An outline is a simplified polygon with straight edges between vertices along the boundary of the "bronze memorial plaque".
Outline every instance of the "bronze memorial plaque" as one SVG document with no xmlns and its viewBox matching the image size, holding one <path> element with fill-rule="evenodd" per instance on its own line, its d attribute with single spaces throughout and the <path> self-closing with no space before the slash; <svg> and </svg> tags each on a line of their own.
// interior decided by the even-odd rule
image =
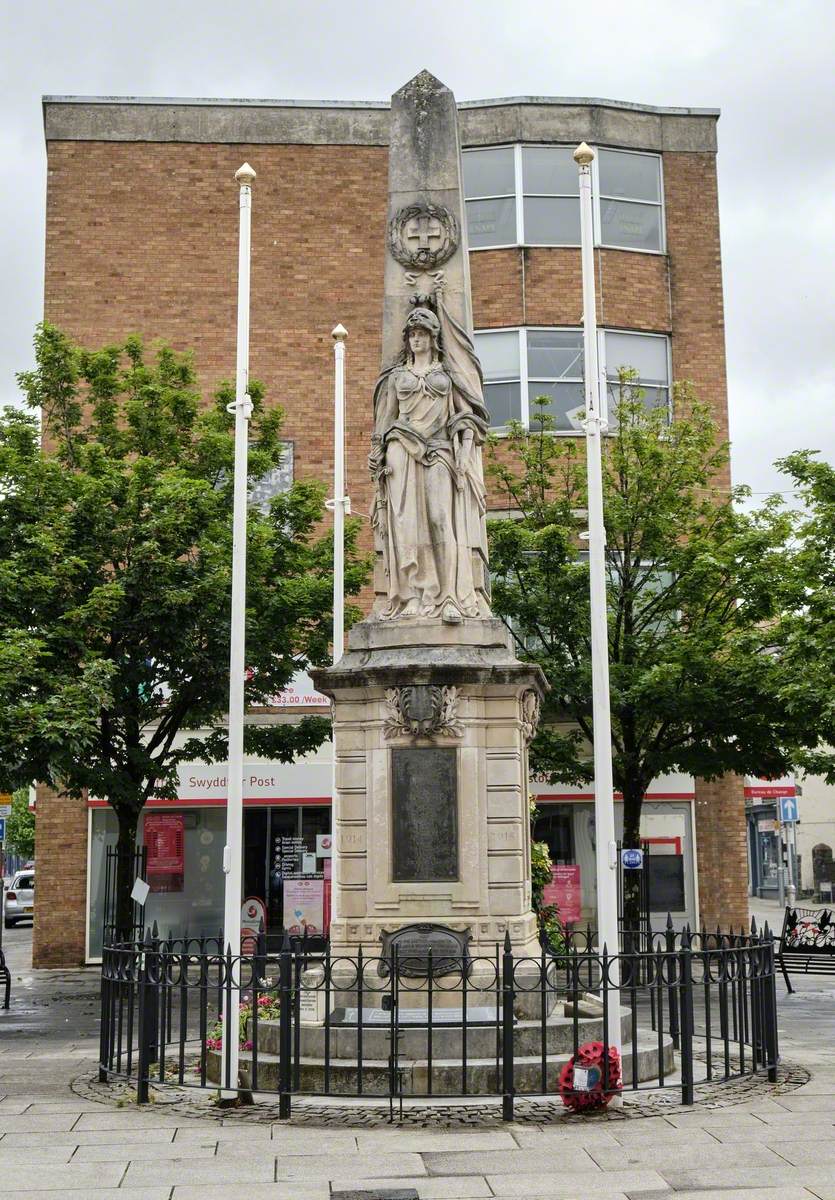
<svg viewBox="0 0 835 1200">
<path fill-rule="evenodd" d="M 444 882 L 458 879 L 457 750 L 445 747 L 392 748 L 393 882 Z"/>
</svg>

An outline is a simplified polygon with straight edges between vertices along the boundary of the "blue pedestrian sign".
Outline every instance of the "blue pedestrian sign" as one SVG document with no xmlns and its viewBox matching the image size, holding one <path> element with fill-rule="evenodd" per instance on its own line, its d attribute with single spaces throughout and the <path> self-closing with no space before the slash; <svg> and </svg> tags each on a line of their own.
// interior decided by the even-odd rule
<svg viewBox="0 0 835 1200">
<path fill-rule="evenodd" d="M 0 843 L 5 842 L 5 836 L 6 818 L 0 818 Z"/>
<path fill-rule="evenodd" d="M 621 849 L 621 862 L 624 869 L 629 869 L 634 870 L 643 868 L 643 850 L 631 848 Z"/>
<path fill-rule="evenodd" d="M 790 824 L 798 821 L 798 811 L 797 798 L 794 796 L 784 796 L 779 798 L 779 810 L 780 820 L 782 824 Z"/>
</svg>

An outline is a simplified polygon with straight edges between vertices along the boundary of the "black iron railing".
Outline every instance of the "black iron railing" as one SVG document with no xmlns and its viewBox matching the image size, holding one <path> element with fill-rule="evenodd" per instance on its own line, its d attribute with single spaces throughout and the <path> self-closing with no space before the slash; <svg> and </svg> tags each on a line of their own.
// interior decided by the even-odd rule
<svg viewBox="0 0 835 1200">
<path fill-rule="evenodd" d="M 276 952 L 260 936 L 252 954 L 236 955 L 217 938 L 160 938 L 154 929 L 141 940 L 105 946 L 102 966 L 100 1076 L 134 1079 L 140 1104 L 148 1099 L 149 1085 L 215 1087 L 278 1095 L 280 1114 L 289 1117 L 293 1096 L 362 1096 L 402 1103 L 403 1097 L 500 1096 L 505 1119 L 512 1119 L 515 1096 L 580 1095 L 590 1085 L 577 1086 L 571 1066 L 596 1055 L 599 1090 L 677 1088 L 684 1104 L 693 1104 L 696 1086 L 762 1072 L 775 1081 L 778 1058 L 774 944 L 771 932 L 675 932 L 670 922 L 665 932 L 643 938 L 641 947 L 613 955 L 595 945 L 593 930 L 571 935 L 558 951 L 543 947 L 539 956 L 515 956 L 509 938 L 488 955 L 410 957 L 394 946 L 389 954 L 335 955 L 286 938 Z M 242 1007 L 239 1078 L 230 1080 L 230 1055 L 223 1039 L 223 1013 L 236 992 Z M 614 1001 L 619 1001 L 622 1057 L 610 1053 L 610 1016 Z"/>
</svg>

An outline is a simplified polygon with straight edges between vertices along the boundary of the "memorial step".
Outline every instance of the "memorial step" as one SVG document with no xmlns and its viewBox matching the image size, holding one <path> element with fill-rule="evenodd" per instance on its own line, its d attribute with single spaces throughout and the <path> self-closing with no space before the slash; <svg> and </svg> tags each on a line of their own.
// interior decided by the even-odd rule
<svg viewBox="0 0 835 1200">
<path fill-rule="evenodd" d="M 501 1064 L 495 1057 L 468 1059 L 466 1072 L 467 1088 L 463 1087 L 463 1068 L 461 1059 L 433 1058 L 431 1070 L 431 1094 L 435 1096 L 484 1095 L 501 1095 Z M 546 1057 L 544 1090 L 542 1086 L 542 1060 L 538 1054 L 514 1057 L 514 1082 L 517 1095 L 557 1094 L 560 1074 L 571 1054 L 565 1053 Z M 240 1051 L 240 1065 L 254 1091 L 277 1092 L 279 1082 L 279 1057 L 274 1054 L 258 1054 L 256 1081 L 253 1076 L 252 1052 Z M 428 1059 L 401 1058 L 397 1061 L 403 1096 L 429 1095 L 430 1069 Z M 370 1098 L 388 1097 L 392 1088 L 388 1058 L 362 1060 L 362 1094 Z M 356 1095 L 358 1090 L 357 1061 L 333 1058 L 328 1065 L 328 1095 Z M 301 1056 L 299 1060 L 297 1090 L 300 1095 L 325 1095 L 325 1060 Z M 658 1078 L 659 1051 L 657 1037 L 649 1033 L 638 1038 L 638 1081 L 647 1082 Z M 220 1084 L 222 1051 L 209 1051 L 207 1057 L 207 1076 L 212 1083 Z M 665 1077 L 671 1076 L 676 1068 L 672 1040 L 665 1036 L 662 1049 Z M 632 1048 L 625 1048 L 623 1058 L 624 1086 L 632 1083 Z"/>
</svg>

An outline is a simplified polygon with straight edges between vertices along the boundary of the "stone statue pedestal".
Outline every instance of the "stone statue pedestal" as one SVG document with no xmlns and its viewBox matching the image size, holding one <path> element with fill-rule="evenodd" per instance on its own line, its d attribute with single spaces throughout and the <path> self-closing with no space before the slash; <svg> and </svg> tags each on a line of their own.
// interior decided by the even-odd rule
<svg viewBox="0 0 835 1200">
<path fill-rule="evenodd" d="M 410 925 L 439 925 L 459 935 L 471 958 L 492 957 L 508 931 L 516 956 L 539 955 L 536 922 L 531 908 L 530 841 L 527 744 L 534 731 L 544 681 L 539 667 L 516 660 L 504 625 L 498 619 L 472 619 L 450 626 L 437 619 L 382 620 L 371 617 L 351 629 L 347 651 L 338 665 L 312 672 L 316 687 L 333 699 L 336 790 L 334 801 L 335 873 L 330 934 L 332 955 L 380 954 L 391 933 Z"/>
</svg>

